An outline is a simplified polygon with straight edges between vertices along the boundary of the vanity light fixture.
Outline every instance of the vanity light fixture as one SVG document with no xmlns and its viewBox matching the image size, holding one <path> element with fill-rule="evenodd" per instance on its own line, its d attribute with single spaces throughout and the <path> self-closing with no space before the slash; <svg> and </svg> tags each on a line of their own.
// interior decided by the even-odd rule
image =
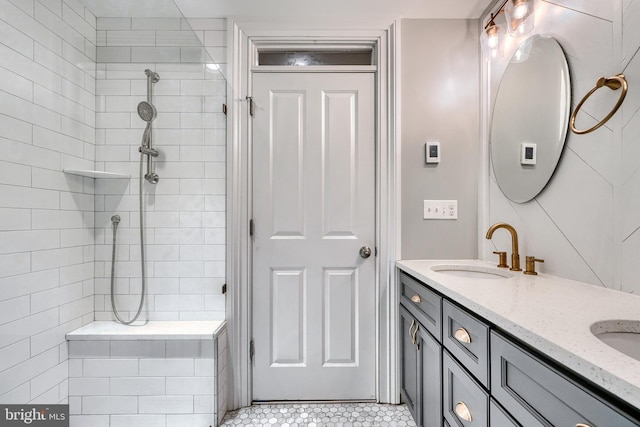
<svg viewBox="0 0 640 427">
<path fill-rule="evenodd" d="M 486 61 L 493 61 L 499 57 L 502 46 L 502 40 L 504 31 L 501 25 L 495 23 L 495 19 L 500 12 L 505 12 L 506 26 L 511 36 L 518 37 L 525 35 L 532 31 L 534 26 L 534 0 L 504 0 L 496 13 L 492 13 L 489 21 L 485 26 L 481 38 L 482 48 Z"/>
</svg>

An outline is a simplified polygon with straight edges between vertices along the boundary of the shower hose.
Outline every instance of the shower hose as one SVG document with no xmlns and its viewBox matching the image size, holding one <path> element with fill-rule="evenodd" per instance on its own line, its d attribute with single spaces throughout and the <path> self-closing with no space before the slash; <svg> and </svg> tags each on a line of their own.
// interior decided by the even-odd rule
<svg viewBox="0 0 640 427">
<path fill-rule="evenodd" d="M 117 320 L 124 325 L 129 325 L 136 321 L 142 312 L 146 291 L 146 271 L 145 262 L 144 239 L 144 227 L 143 204 L 143 162 L 144 154 L 141 152 L 140 161 L 139 192 L 139 219 L 140 239 L 141 261 L 141 269 L 142 283 L 140 301 L 136 315 L 131 320 L 125 321 L 120 315 L 116 306 L 115 299 L 115 280 L 114 280 L 116 253 L 116 232 L 118 222 L 112 220 L 113 224 L 113 244 L 112 251 L 111 274 L 111 300 L 112 310 Z"/>
</svg>

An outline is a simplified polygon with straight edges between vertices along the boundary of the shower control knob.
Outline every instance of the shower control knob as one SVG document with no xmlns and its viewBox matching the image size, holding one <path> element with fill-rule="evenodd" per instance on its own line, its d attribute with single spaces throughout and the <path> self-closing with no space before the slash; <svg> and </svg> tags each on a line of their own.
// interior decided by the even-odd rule
<svg viewBox="0 0 640 427">
<path fill-rule="evenodd" d="M 360 248 L 359 253 L 360 256 L 365 259 L 370 257 L 371 255 L 371 248 L 367 247 L 368 246 L 364 246 Z"/>
</svg>

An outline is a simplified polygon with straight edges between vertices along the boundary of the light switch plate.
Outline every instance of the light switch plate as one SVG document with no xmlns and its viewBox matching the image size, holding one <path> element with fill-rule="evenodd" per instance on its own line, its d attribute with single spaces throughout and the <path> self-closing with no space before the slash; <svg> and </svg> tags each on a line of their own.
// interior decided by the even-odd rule
<svg viewBox="0 0 640 427">
<path fill-rule="evenodd" d="M 424 219 L 435 219 L 454 220 L 458 218 L 458 205 L 457 200 L 424 200 Z"/>
</svg>

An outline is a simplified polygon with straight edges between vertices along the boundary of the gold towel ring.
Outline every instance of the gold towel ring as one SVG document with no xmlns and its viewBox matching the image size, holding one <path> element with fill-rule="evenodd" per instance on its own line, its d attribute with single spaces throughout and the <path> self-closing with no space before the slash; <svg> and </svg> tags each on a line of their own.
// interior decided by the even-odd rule
<svg viewBox="0 0 640 427">
<path fill-rule="evenodd" d="M 628 85 L 623 73 L 609 78 L 602 77 L 598 79 L 595 86 L 590 90 L 578 104 L 571 115 L 570 122 L 570 129 L 576 134 L 585 134 L 596 130 L 606 123 L 617 111 L 623 102 L 628 90 Z M 586 130 L 580 130 L 576 129 L 575 124 L 576 117 L 578 112 L 584 103 L 594 92 L 603 87 L 604 85 L 613 90 L 622 89 L 620 96 L 616 104 L 608 115 L 593 127 Z"/>
</svg>

